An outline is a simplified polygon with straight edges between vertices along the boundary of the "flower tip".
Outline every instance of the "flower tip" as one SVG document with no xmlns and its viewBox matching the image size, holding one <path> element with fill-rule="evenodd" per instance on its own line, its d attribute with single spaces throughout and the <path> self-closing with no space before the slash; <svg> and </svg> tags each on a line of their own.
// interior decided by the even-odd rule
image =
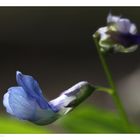
<svg viewBox="0 0 140 140">
<path fill-rule="evenodd" d="M 16 75 L 19 76 L 17 75 L 21 75 L 23 74 L 19 71 L 16 71 Z"/>
<path fill-rule="evenodd" d="M 110 11 L 107 17 L 112 17 L 112 13 Z"/>
<path fill-rule="evenodd" d="M 107 23 L 116 23 L 120 20 L 121 16 L 116 16 L 112 15 L 112 13 L 110 11 L 107 17 Z"/>
<path fill-rule="evenodd" d="M 18 82 L 19 80 L 20 78 L 21 80 L 22 75 L 23 74 L 19 71 L 16 71 L 16 78 Z"/>
<path fill-rule="evenodd" d="M 77 84 L 81 85 L 87 85 L 89 83 L 86 81 L 82 81 Z"/>
<path fill-rule="evenodd" d="M 112 19 L 112 13 L 110 11 L 107 17 L 107 23 L 111 21 L 110 20 Z"/>
</svg>

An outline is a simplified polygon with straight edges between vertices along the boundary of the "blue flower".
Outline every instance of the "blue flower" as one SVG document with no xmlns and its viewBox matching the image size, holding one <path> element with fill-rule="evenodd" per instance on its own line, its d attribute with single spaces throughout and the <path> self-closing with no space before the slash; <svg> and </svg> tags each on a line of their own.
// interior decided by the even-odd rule
<svg viewBox="0 0 140 140">
<path fill-rule="evenodd" d="M 87 82 L 84 81 L 80 82 L 69 89 L 65 91 L 59 96 L 55 99 L 48 102 L 44 97 L 38 83 L 37 82 L 32 76 L 27 75 L 23 75 L 21 72 L 17 71 L 16 76 L 16 78 L 18 86 L 9 88 L 3 99 L 3 103 L 6 108 L 6 111 L 10 114 L 20 119 L 30 121 L 36 124 L 43 125 L 52 123 L 60 117 L 66 114 L 72 110 L 90 95 L 91 95 L 94 90 L 94 87 Z"/>
<path fill-rule="evenodd" d="M 121 16 L 114 16 L 111 14 L 109 14 L 107 18 L 107 26 L 99 28 L 93 36 L 98 38 L 100 49 L 103 52 L 111 51 L 116 52 L 121 52 L 126 53 L 135 51 L 140 43 L 140 35 L 137 34 L 137 29 L 135 24 L 130 21 L 131 20 L 124 18 L 119 17 Z"/>
</svg>

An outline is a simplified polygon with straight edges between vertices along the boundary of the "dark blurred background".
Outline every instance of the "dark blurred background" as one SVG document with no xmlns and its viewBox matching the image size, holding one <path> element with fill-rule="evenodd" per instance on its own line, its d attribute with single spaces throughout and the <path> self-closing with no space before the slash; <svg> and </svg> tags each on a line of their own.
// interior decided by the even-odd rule
<svg viewBox="0 0 140 140">
<path fill-rule="evenodd" d="M 15 74 L 17 69 L 25 74 L 32 75 L 39 83 L 45 96 L 50 100 L 58 96 L 63 91 L 80 81 L 86 80 L 93 84 L 100 85 L 107 85 L 107 82 L 104 73 L 100 64 L 94 43 L 92 37 L 92 35 L 98 28 L 106 25 L 106 18 L 109 12 L 113 14 L 128 18 L 136 24 L 139 30 L 140 28 L 140 7 L 67 7 L 0 7 L 0 109 L 5 114 L 5 110 L 2 104 L 2 99 L 8 88 L 12 86 L 16 86 Z M 134 120 L 139 117 L 140 107 L 139 99 L 140 99 L 139 91 L 140 81 L 140 75 L 136 82 L 132 75 L 138 76 L 140 65 L 140 48 L 136 52 L 129 54 L 109 54 L 107 59 L 108 59 L 115 80 L 118 86 L 122 100 L 130 117 Z M 95 94 L 86 101 L 111 110 L 116 110 L 110 97 L 102 92 L 98 94 Z M 136 97 L 133 93 L 127 94 L 129 87 L 137 82 L 137 86 Z M 127 86 L 127 82 L 132 78 L 134 79 L 132 83 Z M 138 101 L 135 101 L 134 95 Z"/>
</svg>

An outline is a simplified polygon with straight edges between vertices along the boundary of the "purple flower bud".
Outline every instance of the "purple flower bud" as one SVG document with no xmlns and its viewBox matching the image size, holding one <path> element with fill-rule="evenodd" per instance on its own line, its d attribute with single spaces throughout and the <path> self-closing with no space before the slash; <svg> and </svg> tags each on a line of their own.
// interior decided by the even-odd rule
<svg viewBox="0 0 140 140">
<path fill-rule="evenodd" d="M 109 14 L 107 18 L 107 26 L 99 28 L 93 36 L 97 38 L 99 43 L 100 49 L 101 51 L 106 52 L 108 51 L 119 52 L 127 53 L 135 51 L 140 43 L 140 35 L 138 34 L 137 33 L 137 29 L 135 24 L 130 21 L 131 20 L 124 18 L 119 17 L 121 16 L 114 16 L 111 14 Z"/>
</svg>

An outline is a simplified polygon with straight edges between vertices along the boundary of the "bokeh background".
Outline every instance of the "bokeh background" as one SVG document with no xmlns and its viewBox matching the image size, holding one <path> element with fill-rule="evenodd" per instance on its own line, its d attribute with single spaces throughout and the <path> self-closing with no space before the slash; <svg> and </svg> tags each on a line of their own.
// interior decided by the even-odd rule
<svg viewBox="0 0 140 140">
<path fill-rule="evenodd" d="M 98 28 L 106 25 L 106 18 L 109 12 L 113 14 L 128 18 L 136 24 L 140 31 L 140 7 L 61 7 L 0 7 L 0 116 L 0 133 L 117 133 L 122 132 L 122 126 L 119 127 L 117 120 L 119 119 L 111 117 L 116 110 L 111 98 L 104 93 L 95 93 L 74 111 L 65 117 L 48 126 L 39 126 L 12 118 L 5 112 L 5 109 L 2 104 L 2 99 L 8 88 L 16 85 L 15 73 L 18 70 L 26 74 L 32 75 L 36 79 L 37 79 L 47 99 L 50 100 L 58 96 L 63 91 L 80 81 L 86 80 L 93 84 L 107 86 L 107 81 L 99 61 L 95 46 L 92 37 L 92 35 Z M 130 120 L 138 125 L 140 124 L 140 48 L 136 52 L 129 54 L 109 54 L 107 58 L 118 88 L 119 93 L 124 105 Z M 117 122 L 114 128 L 113 122 Z"/>
</svg>

